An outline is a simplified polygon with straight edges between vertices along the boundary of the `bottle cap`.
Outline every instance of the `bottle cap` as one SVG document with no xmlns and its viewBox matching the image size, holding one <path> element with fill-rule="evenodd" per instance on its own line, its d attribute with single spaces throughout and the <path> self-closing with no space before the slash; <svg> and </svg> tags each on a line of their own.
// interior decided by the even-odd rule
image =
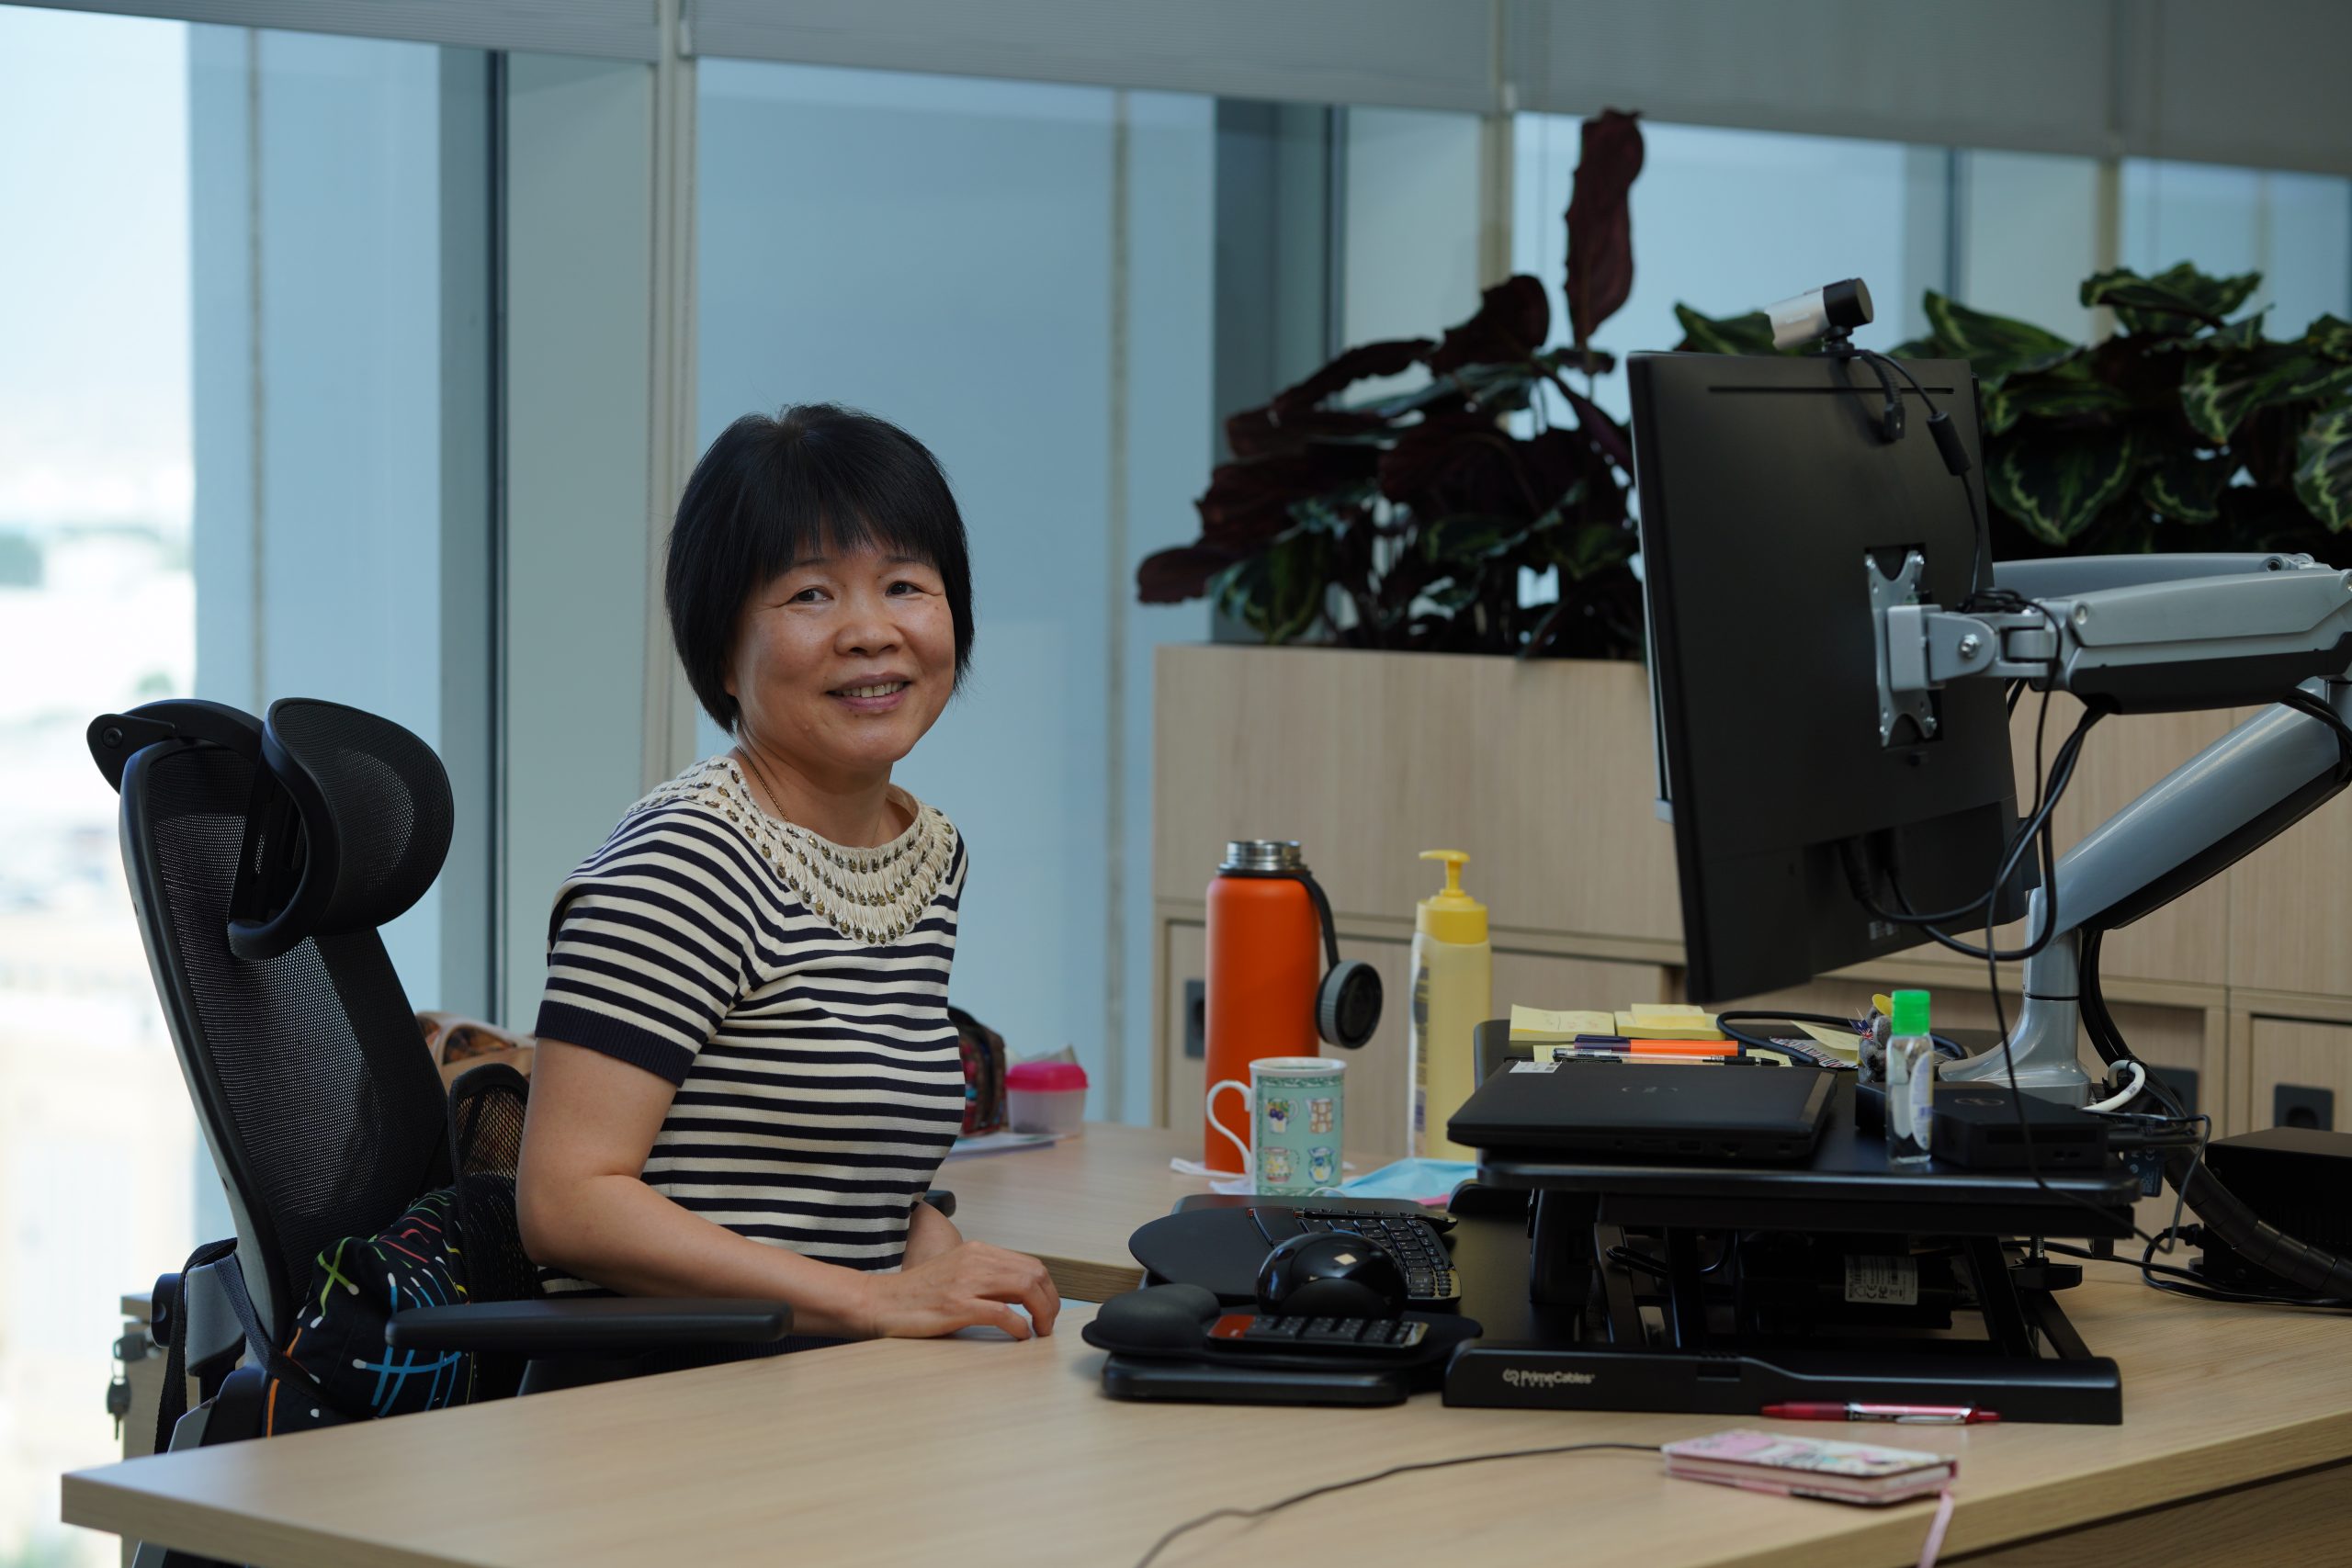
<svg viewBox="0 0 2352 1568">
<path fill-rule="evenodd" d="M 1417 903 L 1416 930 L 1442 942 L 1463 944 L 1483 943 L 1488 940 L 1487 908 L 1460 887 L 1461 869 L 1470 859 L 1465 852 L 1453 850 L 1422 851 L 1419 859 L 1443 862 L 1446 867 L 1446 887 Z"/>
<path fill-rule="evenodd" d="M 1013 1064 L 1006 1071 L 1005 1083 L 1008 1089 L 1017 1089 L 1028 1092 L 1084 1091 L 1090 1085 L 1083 1066 L 1073 1063 L 1053 1062 L 1022 1062 Z"/>
<path fill-rule="evenodd" d="M 1930 994 L 1924 990 L 1897 990 L 1892 994 L 1891 1021 L 1893 1033 L 1896 1035 L 1925 1035 L 1930 1032 Z"/>
</svg>

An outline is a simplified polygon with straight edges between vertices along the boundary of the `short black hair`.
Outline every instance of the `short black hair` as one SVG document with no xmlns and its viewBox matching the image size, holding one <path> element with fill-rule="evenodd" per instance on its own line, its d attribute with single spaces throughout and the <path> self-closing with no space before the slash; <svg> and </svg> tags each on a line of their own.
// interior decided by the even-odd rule
<svg viewBox="0 0 2352 1568">
<path fill-rule="evenodd" d="M 668 540 L 664 596 L 674 643 L 698 700 L 718 724 L 732 735 L 741 709 L 725 687 L 731 646 L 742 607 L 751 595 L 803 558 L 868 547 L 885 547 L 923 561 L 940 573 L 953 617 L 956 685 L 960 688 L 968 671 L 974 637 L 968 552 L 965 526 L 942 469 L 933 453 L 898 426 L 872 415 L 825 402 L 785 407 L 774 417 L 752 413 L 735 420 L 706 450 L 684 488 Z"/>
</svg>

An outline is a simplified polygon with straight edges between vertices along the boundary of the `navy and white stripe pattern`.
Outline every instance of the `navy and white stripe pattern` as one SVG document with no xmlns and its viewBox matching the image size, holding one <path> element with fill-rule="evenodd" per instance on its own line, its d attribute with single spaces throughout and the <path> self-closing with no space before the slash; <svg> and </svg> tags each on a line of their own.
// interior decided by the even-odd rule
<svg viewBox="0 0 2352 1568">
<path fill-rule="evenodd" d="M 902 838 L 872 852 L 843 852 L 762 812 L 729 759 L 712 758 L 641 800 L 559 890 L 551 923 L 549 972 L 536 1032 L 628 1061 L 670 1081 L 676 1093 L 642 1171 L 648 1185 L 705 1218 L 767 1244 L 862 1270 L 889 1270 L 901 1262 L 910 1206 L 927 1188 L 962 1123 L 965 1078 L 946 998 L 967 862 L 961 837 L 939 812 L 899 795 L 916 819 Z M 890 866 L 904 915 L 878 920 L 879 895 L 849 910 L 794 857 L 794 845 Z M 595 1288 L 550 1270 L 541 1276 L 550 1293 Z M 886 942 L 843 933 L 877 926 L 908 928 Z"/>
</svg>

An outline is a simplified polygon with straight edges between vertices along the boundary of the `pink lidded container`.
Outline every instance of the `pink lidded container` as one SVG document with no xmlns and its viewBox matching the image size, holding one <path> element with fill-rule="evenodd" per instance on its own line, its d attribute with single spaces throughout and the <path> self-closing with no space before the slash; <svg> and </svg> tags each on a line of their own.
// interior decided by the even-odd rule
<svg viewBox="0 0 2352 1568">
<path fill-rule="evenodd" d="M 1006 1074 L 1010 1126 L 1016 1133 L 1077 1134 L 1081 1130 L 1088 1081 L 1084 1067 L 1070 1063 L 1034 1062 L 1012 1065 Z"/>
</svg>

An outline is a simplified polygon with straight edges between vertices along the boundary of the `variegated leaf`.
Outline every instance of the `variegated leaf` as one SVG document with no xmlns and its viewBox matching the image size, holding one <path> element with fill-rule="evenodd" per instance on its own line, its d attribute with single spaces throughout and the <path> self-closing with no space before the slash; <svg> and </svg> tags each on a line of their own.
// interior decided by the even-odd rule
<svg viewBox="0 0 2352 1568">
<path fill-rule="evenodd" d="M 2184 376 L 2181 391 L 2184 411 L 2191 425 L 2212 445 L 2224 445 L 2246 415 L 2258 407 L 2324 399 L 2352 389 L 2352 365 L 2324 358 L 2298 344 L 2275 343 L 2245 354 L 2199 355 Z"/>
<path fill-rule="evenodd" d="M 1990 383 L 2015 375 L 2050 369 L 2082 353 L 2078 345 L 2031 323 L 1974 310 L 1931 290 L 1925 295 L 1924 308 L 1941 352 L 1968 359 L 1979 378 Z"/>
<path fill-rule="evenodd" d="M 2013 438 L 2000 446 L 1987 469 L 1989 501 L 2044 543 L 2062 547 L 2083 532 L 2131 487 L 2143 460 L 2143 442 L 2136 430 L 2127 429 L 2041 432 Z"/>
<path fill-rule="evenodd" d="M 2304 430 L 2298 443 L 2298 459 L 2294 479 L 2296 495 L 2302 504 L 2333 533 L 2352 528 L 2352 404 L 2341 403 L 2321 412 Z"/>
</svg>

